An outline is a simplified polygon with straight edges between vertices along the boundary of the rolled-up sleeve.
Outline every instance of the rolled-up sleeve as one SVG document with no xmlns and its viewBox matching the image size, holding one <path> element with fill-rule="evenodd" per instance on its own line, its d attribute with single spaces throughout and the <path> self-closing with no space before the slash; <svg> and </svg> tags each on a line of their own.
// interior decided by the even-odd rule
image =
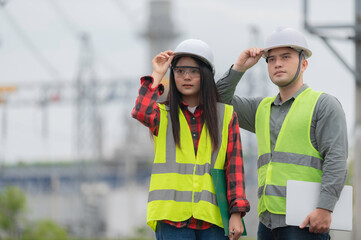
<svg viewBox="0 0 361 240">
<path fill-rule="evenodd" d="M 220 97 L 220 100 L 224 103 L 230 104 L 234 95 L 237 85 L 242 77 L 244 73 L 233 70 L 232 66 L 216 83 L 218 93 Z"/>
</svg>

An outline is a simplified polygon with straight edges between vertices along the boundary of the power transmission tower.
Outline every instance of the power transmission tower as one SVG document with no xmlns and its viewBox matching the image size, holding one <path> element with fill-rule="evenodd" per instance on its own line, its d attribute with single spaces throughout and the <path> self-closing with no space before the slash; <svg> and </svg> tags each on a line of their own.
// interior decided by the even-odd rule
<svg viewBox="0 0 361 240">
<path fill-rule="evenodd" d="M 97 95 L 97 82 L 93 66 L 93 60 L 92 49 L 89 35 L 85 34 L 81 34 L 81 47 L 79 69 L 76 82 L 77 94 L 76 138 L 76 142 L 78 158 L 82 160 L 102 160 L 102 148 L 101 119 L 99 113 L 99 103 Z"/>
<path fill-rule="evenodd" d="M 308 23 L 308 0 L 304 0 L 304 28 L 311 33 L 319 37 L 341 62 L 353 75 L 355 79 L 355 118 L 354 141 L 354 175 L 353 179 L 354 197 L 354 206 L 353 239 L 357 240 L 361 239 L 361 230 L 359 226 L 361 226 L 361 0 L 355 0 L 355 25 L 341 25 L 319 26 L 313 26 Z M 329 39 L 340 39 L 353 41 L 355 45 L 355 69 L 353 69 L 333 47 L 330 43 Z M 353 30 L 353 35 L 348 34 L 341 38 L 330 35 L 324 30 L 343 30 L 345 29 Z"/>
</svg>

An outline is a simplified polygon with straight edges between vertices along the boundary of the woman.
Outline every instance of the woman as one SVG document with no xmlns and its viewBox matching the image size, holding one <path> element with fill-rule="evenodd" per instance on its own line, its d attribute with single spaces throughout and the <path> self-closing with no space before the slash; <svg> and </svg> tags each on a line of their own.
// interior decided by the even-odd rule
<svg viewBox="0 0 361 240">
<path fill-rule="evenodd" d="M 237 116 L 232 107 L 218 102 L 214 76 L 213 54 L 208 45 L 202 41 L 194 39 L 188 39 L 179 44 L 174 52 L 169 50 L 156 55 L 152 61 L 153 71 L 151 76 L 141 77 L 141 85 L 132 116 L 150 129 L 155 138 L 155 154 L 150 185 L 147 210 L 147 223 L 156 233 L 157 239 L 229 239 L 224 234 L 223 226 L 210 173 L 211 168 L 224 169 L 226 173 L 227 189 L 227 196 L 231 216 L 229 222 L 230 239 L 238 239 L 244 230 L 241 219 L 249 209 L 249 203 L 245 196 L 242 151 Z M 157 104 L 158 97 L 163 93 L 164 87 L 160 83 L 170 66 L 169 93 L 165 102 Z"/>
</svg>

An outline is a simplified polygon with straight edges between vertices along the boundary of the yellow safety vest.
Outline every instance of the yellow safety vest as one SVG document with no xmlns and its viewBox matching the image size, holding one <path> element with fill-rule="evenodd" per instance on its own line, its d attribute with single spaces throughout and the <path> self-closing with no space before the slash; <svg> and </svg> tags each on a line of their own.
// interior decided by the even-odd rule
<svg viewBox="0 0 361 240">
<path fill-rule="evenodd" d="M 159 103 L 160 113 L 160 123 L 158 135 L 155 139 L 155 157 L 152 170 L 148 200 L 147 209 L 147 223 L 155 232 L 157 221 L 162 220 L 168 220 L 176 222 L 184 221 L 192 217 L 223 227 L 222 221 L 210 172 L 210 168 L 220 169 L 224 169 L 228 139 L 228 127 L 232 118 L 233 110 L 233 106 L 217 103 L 220 143 L 219 148 L 212 152 L 212 146 L 210 137 L 205 123 L 202 129 L 197 152 L 197 156 L 195 156 L 193 141 L 190 128 L 182 111 L 179 108 L 180 134 L 180 143 L 181 149 L 175 145 L 172 132 L 172 127 L 170 116 L 165 105 Z"/>
<path fill-rule="evenodd" d="M 275 97 L 264 98 L 257 109 L 255 126 L 258 145 L 258 160 L 257 164 L 258 170 L 258 215 L 267 210 L 272 213 L 277 214 L 285 214 L 286 202 L 286 190 L 287 180 L 295 180 L 317 182 L 321 182 L 323 159 L 317 150 L 313 147 L 310 137 L 310 131 L 313 113 L 319 96 L 323 93 L 306 88 L 294 101 L 283 123 L 276 142 L 274 152 L 271 154 L 270 137 L 270 119 L 271 105 L 274 101 Z"/>
</svg>

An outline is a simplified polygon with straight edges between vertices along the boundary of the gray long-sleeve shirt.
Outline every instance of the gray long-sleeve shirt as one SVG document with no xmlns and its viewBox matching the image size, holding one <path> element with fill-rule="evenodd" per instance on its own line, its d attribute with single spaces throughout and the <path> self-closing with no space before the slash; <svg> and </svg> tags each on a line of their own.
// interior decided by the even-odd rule
<svg viewBox="0 0 361 240">
<path fill-rule="evenodd" d="M 323 93 L 318 100 L 315 107 L 312 119 L 310 134 L 311 141 L 316 150 L 320 153 L 324 160 L 322 168 L 323 172 L 321 185 L 320 198 L 317 207 L 333 211 L 335 205 L 343 188 L 347 174 L 347 164 L 348 150 L 347 131 L 345 115 L 341 105 L 337 99 L 329 94 Z M 217 82 L 217 89 L 221 99 L 225 103 L 232 104 L 237 114 L 240 127 L 251 132 L 255 133 L 255 119 L 257 108 L 264 97 L 253 98 L 249 98 L 234 96 L 235 89 L 243 74 L 231 69 Z M 296 97 L 308 87 L 306 83 L 301 89 L 290 98 L 282 103 L 279 93 L 271 106 L 270 130 L 271 144 L 271 151 L 273 152 L 278 135 L 285 118 Z M 285 216 L 274 214 L 267 211 L 260 215 L 260 221 L 268 227 L 272 229 L 287 226 L 285 222 Z"/>
</svg>

